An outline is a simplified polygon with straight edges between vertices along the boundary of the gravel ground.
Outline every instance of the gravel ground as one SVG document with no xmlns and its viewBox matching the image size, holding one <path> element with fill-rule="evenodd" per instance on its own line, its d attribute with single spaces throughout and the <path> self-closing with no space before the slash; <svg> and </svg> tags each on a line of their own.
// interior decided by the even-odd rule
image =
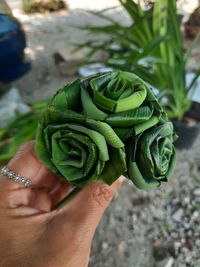
<svg viewBox="0 0 200 267">
<path fill-rule="evenodd" d="M 106 214 L 102 220 L 95 237 L 90 267 L 101 267 L 166 267 L 196 267 L 200 266 L 200 257 L 199 253 L 200 249 L 200 190 L 199 186 L 200 182 L 200 172 L 195 172 L 195 167 L 197 167 L 200 161 L 200 138 L 199 137 L 191 149 L 178 151 L 177 158 L 177 167 L 170 183 L 158 190 L 145 192 L 138 190 L 130 183 L 126 181 L 120 190 L 118 195 L 113 203 L 108 209 Z"/>
<path fill-rule="evenodd" d="M 200 139 L 200 135 L 191 149 L 187 150 L 178 151 L 176 170 L 170 182 L 159 190 L 145 192 L 137 190 L 131 183 L 125 181 L 116 198 L 106 212 L 96 232 L 92 252 L 90 263 L 90 267 L 187 267 L 192 266 L 196 267 L 200 266 L 200 187 Z M 13 84 L 15 86 L 19 88 L 25 100 L 32 101 L 48 98 L 68 81 L 73 77 L 64 77 L 60 75 L 53 61 L 52 55 L 59 49 L 65 46 L 69 46 L 72 41 L 81 42 L 89 37 L 84 33 L 68 26 L 71 24 L 82 25 L 94 22 L 94 18 L 90 16 L 82 11 L 74 9 L 79 4 L 78 1 L 69 1 L 70 7 L 70 11 L 64 11 L 48 15 L 36 15 L 26 16 L 21 13 L 18 0 L 12 0 L 8 1 L 14 9 L 14 13 L 22 22 L 28 38 L 28 44 L 27 55 L 32 61 L 32 71 L 21 79 Z M 88 8 L 96 7 L 100 9 L 105 5 L 106 1 L 102 1 L 95 6 L 95 1 L 89 1 L 92 5 L 88 4 Z M 111 15 L 123 20 L 124 16 L 120 11 L 117 13 Z M 116 1 L 110 1 L 109 5 L 115 5 Z"/>
<path fill-rule="evenodd" d="M 95 23 L 97 24 L 102 23 L 102 21 L 80 9 L 75 9 L 78 7 L 86 9 L 93 9 L 95 6 L 97 10 L 105 7 L 107 1 L 103 0 L 98 4 L 94 1 L 85 1 L 78 3 L 80 1 L 68 1 L 70 9 L 49 14 L 36 14 L 28 16 L 21 11 L 21 0 L 8 0 L 8 2 L 12 8 L 14 14 L 22 23 L 27 36 L 27 45 L 26 54 L 28 59 L 32 61 L 32 71 L 18 81 L 14 81 L 13 85 L 20 89 L 22 96 L 28 101 L 34 101 L 48 98 L 54 94 L 57 90 L 65 85 L 67 81 L 72 80 L 74 77 L 61 76 L 56 65 L 54 63 L 53 54 L 59 50 L 66 47 L 70 50 L 72 46 L 72 43 L 80 43 L 85 41 L 89 38 L 86 32 L 74 28 L 72 25 L 76 25 L 80 26 L 87 25 L 91 23 Z M 124 18 L 123 14 L 119 10 L 114 12 L 110 12 L 111 16 L 119 18 L 117 20 Z M 111 0 L 107 6 L 116 6 L 118 0 Z"/>
</svg>

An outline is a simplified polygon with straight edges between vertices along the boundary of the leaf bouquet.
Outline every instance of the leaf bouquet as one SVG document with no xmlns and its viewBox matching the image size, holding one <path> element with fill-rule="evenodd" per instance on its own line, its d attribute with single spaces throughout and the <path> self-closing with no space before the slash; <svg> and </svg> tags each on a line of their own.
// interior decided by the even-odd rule
<svg viewBox="0 0 200 267">
<path fill-rule="evenodd" d="M 162 182 L 168 181 L 175 164 L 175 150 L 173 144 L 175 135 L 172 124 L 168 119 L 166 114 L 161 107 L 152 91 L 145 83 L 142 79 L 132 73 L 120 71 L 97 74 L 83 79 L 77 79 L 60 90 L 57 93 L 51 100 L 43 114 L 37 129 L 36 148 L 36 153 L 43 163 L 53 172 L 79 189 L 84 187 L 93 182 L 102 182 L 111 185 L 120 175 L 124 175 L 129 179 L 140 189 L 145 189 L 158 188 Z"/>
</svg>

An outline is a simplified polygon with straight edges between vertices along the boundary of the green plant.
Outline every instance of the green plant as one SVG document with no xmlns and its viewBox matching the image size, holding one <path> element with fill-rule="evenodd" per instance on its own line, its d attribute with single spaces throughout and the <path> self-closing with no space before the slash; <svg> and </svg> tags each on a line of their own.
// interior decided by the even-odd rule
<svg viewBox="0 0 200 267">
<path fill-rule="evenodd" d="M 13 157 L 20 145 L 24 144 L 26 142 L 34 139 L 35 137 L 38 122 L 42 112 L 46 106 L 46 102 L 44 100 L 43 102 L 39 102 L 32 105 L 32 109 L 31 112 L 25 115 L 20 115 L 16 117 L 12 123 L 11 123 L 6 127 L 2 129 L 0 129 L 0 152 L 1 150 L 0 159 L 0 164 L 3 164 Z"/>
<path fill-rule="evenodd" d="M 28 13 L 32 13 L 39 12 L 43 13 L 47 11 L 55 11 L 64 8 L 66 8 L 66 3 L 62 0 L 22 0 L 23 10 Z"/>
<path fill-rule="evenodd" d="M 111 185 L 119 176 L 123 174 L 132 181 L 138 188 L 145 189 L 158 188 L 161 183 L 168 180 L 175 163 L 175 150 L 173 144 L 175 136 L 172 124 L 168 119 L 166 114 L 159 104 L 155 96 L 151 90 L 142 79 L 132 73 L 118 71 L 99 74 L 82 79 L 78 79 L 67 85 L 54 96 L 45 110 L 39 123 L 37 132 L 36 143 L 36 152 L 38 156 L 48 168 L 58 176 L 78 188 L 82 188 L 93 182 L 103 182 Z"/>
<path fill-rule="evenodd" d="M 105 14 L 105 10 L 100 12 L 89 12 L 94 15 L 105 20 L 109 23 L 104 26 L 92 26 L 80 27 L 90 32 L 94 36 L 98 36 L 98 39 L 94 39 L 84 44 L 76 45 L 77 49 L 85 47 L 90 48 L 83 63 L 95 63 L 94 56 L 97 51 L 103 51 L 107 53 L 107 57 L 97 61 L 115 69 L 119 69 L 134 72 L 150 84 L 159 89 L 159 98 L 163 106 L 167 112 L 170 118 L 182 120 L 186 111 L 190 108 L 191 102 L 188 96 L 193 90 L 195 82 L 200 74 L 200 69 L 197 70 L 195 75 L 190 84 L 186 87 L 186 67 L 188 59 L 191 55 L 191 51 L 196 41 L 194 41 L 186 53 L 184 52 L 182 35 L 180 27 L 180 22 L 176 8 L 176 1 L 172 0 L 167 0 L 155 1 L 150 7 L 143 9 L 139 0 L 137 4 L 132 0 L 119 0 L 122 6 L 131 19 L 130 25 L 126 26 Z M 106 37 L 102 42 L 99 38 L 99 33 Z"/>
<path fill-rule="evenodd" d="M 36 4 L 36 0 L 22 0 L 22 2 L 23 10 L 28 13 L 31 13 L 33 10 Z"/>
</svg>

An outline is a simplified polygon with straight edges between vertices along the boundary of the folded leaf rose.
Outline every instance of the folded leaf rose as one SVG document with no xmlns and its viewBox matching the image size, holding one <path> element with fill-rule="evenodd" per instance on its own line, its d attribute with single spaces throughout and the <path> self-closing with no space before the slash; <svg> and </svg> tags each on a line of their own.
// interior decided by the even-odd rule
<svg viewBox="0 0 200 267">
<path fill-rule="evenodd" d="M 101 181 L 111 185 L 119 176 L 123 174 L 134 182 L 137 187 L 145 189 L 158 187 L 162 181 L 167 181 L 173 168 L 175 161 L 175 150 L 173 144 L 175 134 L 172 126 L 162 108 L 151 90 L 142 79 L 132 73 L 118 71 L 99 74 L 82 79 L 78 79 L 67 85 L 54 96 L 43 114 L 37 130 L 36 147 L 36 151 L 38 156 L 46 165 L 52 171 L 65 180 L 81 188 L 94 181 Z"/>
<path fill-rule="evenodd" d="M 51 170 L 59 176 L 75 185 L 82 187 L 94 181 L 102 181 L 108 184 L 112 184 L 120 175 L 126 171 L 126 159 L 123 142 L 119 138 L 110 126 L 106 123 L 88 119 L 83 115 L 74 112 L 70 110 L 61 110 L 56 107 L 50 105 L 43 114 L 43 117 L 38 127 L 37 135 L 36 150 L 39 157 L 46 165 Z M 118 163 L 116 166 L 116 160 Z"/>
<path fill-rule="evenodd" d="M 151 189 L 156 188 L 160 186 L 161 182 L 166 182 L 170 177 L 174 167 L 176 159 L 175 150 L 173 143 L 175 136 L 172 123 L 165 121 L 160 121 L 160 123 L 148 130 L 136 136 L 131 138 L 127 144 L 128 164 L 128 174 L 129 178 L 133 181 L 136 186 L 141 189 Z"/>
<path fill-rule="evenodd" d="M 89 118 L 104 121 L 111 125 L 115 131 L 122 140 L 125 140 L 131 136 L 136 135 L 157 124 L 163 111 L 151 89 L 146 84 L 142 79 L 132 73 L 119 71 L 117 72 L 111 72 L 100 75 L 96 75 L 89 77 L 82 81 L 81 86 L 81 99 L 84 113 Z"/>
</svg>

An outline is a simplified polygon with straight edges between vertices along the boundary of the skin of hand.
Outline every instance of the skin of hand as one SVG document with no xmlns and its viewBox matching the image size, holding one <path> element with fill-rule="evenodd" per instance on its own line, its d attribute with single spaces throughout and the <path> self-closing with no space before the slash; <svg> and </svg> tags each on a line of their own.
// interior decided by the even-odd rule
<svg viewBox="0 0 200 267">
<path fill-rule="evenodd" d="M 124 179 L 122 176 L 110 186 L 103 184 L 92 184 L 81 191 L 68 203 L 63 208 L 56 210 L 51 209 L 70 191 L 70 185 L 58 178 L 47 169 L 37 158 L 34 151 L 34 142 L 29 142 L 21 148 L 7 165 L 12 170 L 18 174 L 32 180 L 33 185 L 29 188 L 24 187 L 2 175 L 1 174 L 0 181 L 0 266 L 8 267 L 88 267 L 91 245 L 95 230 L 106 208 L 110 203 L 116 190 L 119 188 Z"/>
</svg>

